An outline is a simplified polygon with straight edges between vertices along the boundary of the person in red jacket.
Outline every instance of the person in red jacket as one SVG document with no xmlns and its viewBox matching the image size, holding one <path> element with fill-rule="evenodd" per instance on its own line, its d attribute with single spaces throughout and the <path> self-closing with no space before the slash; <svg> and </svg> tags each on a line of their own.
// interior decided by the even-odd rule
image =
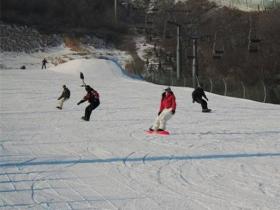
<svg viewBox="0 0 280 210">
<path fill-rule="evenodd" d="M 100 104 L 99 96 L 98 92 L 88 85 L 87 86 L 86 84 L 85 89 L 87 92 L 86 96 L 83 96 L 85 97 L 76 104 L 79 105 L 84 102 L 87 101 L 90 103 L 86 108 L 85 110 L 85 114 L 82 118 L 83 120 L 88 121 L 90 120 L 90 117 L 93 110 L 97 108 Z"/>
<path fill-rule="evenodd" d="M 150 131 L 162 131 L 166 129 L 166 122 L 175 114 L 176 108 L 176 100 L 175 96 L 170 87 L 168 87 L 167 89 L 166 87 L 164 94 L 163 92 L 162 97 L 160 107 L 157 118 L 156 119 L 153 125 L 150 129 Z"/>
</svg>

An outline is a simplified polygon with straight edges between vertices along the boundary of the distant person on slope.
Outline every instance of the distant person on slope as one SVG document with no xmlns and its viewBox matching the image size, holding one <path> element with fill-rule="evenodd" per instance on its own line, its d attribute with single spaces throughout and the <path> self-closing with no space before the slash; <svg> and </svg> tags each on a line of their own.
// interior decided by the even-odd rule
<svg viewBox="0 0 280 210">
<path fill-rule="evenodd" d="M 176 100 L 175 96 L 170 87 L 169 87 L 167 88 L 166 88 L 164 93 L 162 93 L 162 95 L 159 112 L 158 111 L 158 115 L 153 125 L 149 130 L 152 131 L 164 131 L 166 128 L 166 122 L 175 114 L 176 108 Z"/>
<path fill-rule="evenodd" d="M 196 88 L 192 93 L 192 95 L 193 103 L 197 102 L 197 103 L 201 104 L 202 110 L 202 112 L 210 112 L 211 110 L 212 109 L 208 109 L 207 104 L 207 102 L 202 98 L 204 97 L 208 102 L 208 99 L 203 89 L 203 85 L 202 84 Z"/>
<path fill-rule="evenodd" d="M 63 105 L 64 102 L 70 98 L 70 90 L 65 86 L 67 85 L 63 85 L 63 91 L 59 98 L 56 100 L 59 100 L 59 105 L 55 108 L 62 109 Z"/>
<path fill-rule="evenodd" d="M 83 120 L 88 121 L 90 120 L 90 118 L 92 111 L 98 107 L 100 103 L 99 97 L 99 93 L 88 85 L 87 86 L 86 84 L 85 89 L 87 92 L 86 96 L 83 96 L 85 97 L 76 104 L 79 105 L 84 102 L 87 101 L 90 103 L 86 108 L 85 110 L 85 114 L 82 118 Z"/>
<path fill-rule="evenodd" d="M 44 69 L 45 68 L 46 70 L 46 63 L 48 63 L 45 57 L 42 62 L 42 69 Z"/>
</svg>

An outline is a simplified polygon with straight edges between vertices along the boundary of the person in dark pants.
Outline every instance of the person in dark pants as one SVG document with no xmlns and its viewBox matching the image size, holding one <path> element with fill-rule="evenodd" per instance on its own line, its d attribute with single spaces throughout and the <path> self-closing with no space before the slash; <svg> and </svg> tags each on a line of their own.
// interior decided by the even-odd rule
<svg viewBox="0 0 280 210">
<path fill-rule="evenodd" d="M 79 105 L 84 102 L 87 101 L 90 103 L 86 108 L 85 110 L 85 114 L 82 118 L 83 120 L 88 121 L 90 120 L 90 117 L 93 110 L 97 108 L 100 104 L 99 95 L 99 93 L 88 85 L 87 86 L 86 84 L 85 89 L 87 92 L 86 96 L 83 96 L 85 97 L 76 104 Z"/>
<path fill-rule="evenodd" d="M 56 100 L 59 100 L 59 105 L 55 108 L 62 109 L 63 105 L 64 102 L 70 98 L 70 90 L 65 86 L 67 85 L 63 85 L 63 91 L 59 98 Z"/>
<path fill-rule="evenodd" d="M 202 86 L 203 85 L 199 86 L 192 92 L 192 95 L 193 103 L 197 102 L 197 103 L 201 104 L 202 110 L 202 112 L 210 112 L 211 110 L 212 109 L 208 109 L 208 107 L 207 102 L 202 98 L 205 98 L 208 102 L 208 99 L 202 87 Z"/>
<path fill-rule="evenodd" d="M 46 63 L 48 63 L 45 57 L 42 62 L 42 69 L 44 69 L 45 68 L 46 70 Z"/>
</svg>

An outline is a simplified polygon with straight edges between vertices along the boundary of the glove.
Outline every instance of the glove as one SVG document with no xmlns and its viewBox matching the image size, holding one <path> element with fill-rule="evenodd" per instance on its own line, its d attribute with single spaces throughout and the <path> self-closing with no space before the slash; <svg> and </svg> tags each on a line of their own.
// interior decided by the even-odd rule
<svg viewBox="0 0 280 210">
<path fill-rule="evenodd" d="M 208 101 L 208 98 L 205 99 Z"/>
<path fill-rule="evenodd" d="M 158 112 L 158 117 L 161 113 L 162 112 Z"/>
<path fill-rule="evenodd" d="M 193 103 L 195 103 L 194 99 L 192 102 Z"/>
<path fill-rule="evenodd" d="M 172 114 L 174 115 L 175 114 L 175 110 L 172 110 Z"/>
<path fill-rule="evenodd" d="M 80 102 L 78 102 L 77 105 L 80 105 Z"/>
</svg>

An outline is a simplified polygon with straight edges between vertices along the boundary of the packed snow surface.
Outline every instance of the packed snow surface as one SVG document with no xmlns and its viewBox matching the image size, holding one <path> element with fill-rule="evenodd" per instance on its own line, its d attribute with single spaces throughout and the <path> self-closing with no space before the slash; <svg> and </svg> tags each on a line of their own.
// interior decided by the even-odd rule
<svg viewBox="0 0 280 210">
<path fill-rule="evenodd" d="M 150 127 L 154 120 L 158 111 L 161 94 L 164 87 L 124 76 L 117 65 L 108 60 L 94 59 L 78 59 L 44 70 L 37 69 L 27 70 L 1 70 L 1 96 L 0 183 L 0 209 L 53 209 L 152 210 L 280 210 L 280 106 L 221 96 L 208 93 L 209 107 L 215 110 L 211 113 L 202 113 L 199 104 L 193 104 L 191 97 L 192 88 L 172 87 L 177 99 L 177 108 L 175 116 L 169 121 L 167 127 L 172 135 L 166 136 L 146 135 L 144 131 Z M 92 114 L 90 122 L 85 122 L 80 119 L 84 114 L 86 103 L 77 106 L 77 102 L 85 95 L 85 90 L 80 86 L 82 82 L 79 77 L 80 72 L 84 73 L 86 83 L 92 86 L 100 93 L 101 104 Z M 65 102 L 63 110 L 56 110 L 57 98 L 61 94 L 63 83 L 71 89 L 71 98 Z"/>
</svg>

